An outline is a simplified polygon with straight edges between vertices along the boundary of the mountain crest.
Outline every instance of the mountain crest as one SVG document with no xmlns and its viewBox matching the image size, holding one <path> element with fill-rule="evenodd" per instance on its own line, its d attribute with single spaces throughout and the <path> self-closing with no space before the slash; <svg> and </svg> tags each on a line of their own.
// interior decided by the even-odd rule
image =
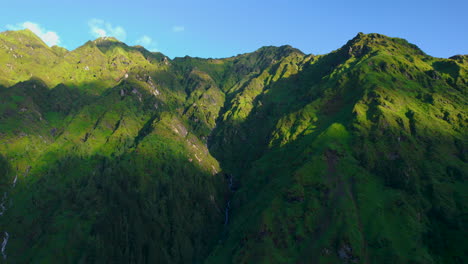
<svg viewBox="0 0 468 264">
<path fill-rule="evenodd" d="M 14 44 L 17 44 L 27 46 L 40 47 L 49 48 L 49 46 L 39 37 L 33 32 L 29 29 L 23 29 L 21 30 L 13 30 L 2 32 L 0 34 L 4 36 L 8 41 Z"/>
<path fill-rule="evenodd" d="M 468 244 L 462 243 L 468 235 L 466 123 L 467 57 L 463 56 L 442 59 L 426 56 L 415 46 L 403 40 L 376 34 L 359 34 L 339 49 L 329 54 L 316 56 L 306 55 L 290 46 L 264 47 L 256 51 L 224 59 L 178 58 L 171 60 L 159 53 L 152 53 L 141 47 L 130 47 L 114 38 L 98 38 L 70 52 L 57 48 L 34 48 L 43 45 L 31 31 L 0 33 L 0 238 L 4 262 L 13 263 L 395 263 L 462 263 Z"/>
<path fill-rule="evenodd" d="M 346 53 L 351 56 L 360 57 L 370 53 L 372 51 L 387 50 L 393 52 L 398 50 L 399 52 L 410 55 L 426 55 L 420 48 L 415 45 L 410 43 L 404 39 L 398 38 L 394 38 L 383 35 L 382 34 L 374 33 L 365 34 L 360 31 L 355 37 L 347 42 L 342 48 Z"/>
<path fill-rule="evenodd" d="M 105 37 L 100 37 L 94 40 L 93 42 L 97 44 L 104 43 L 123 43 L 123 42 L 114 37 L 113 37 L 103 36 Z"/>
</svg>

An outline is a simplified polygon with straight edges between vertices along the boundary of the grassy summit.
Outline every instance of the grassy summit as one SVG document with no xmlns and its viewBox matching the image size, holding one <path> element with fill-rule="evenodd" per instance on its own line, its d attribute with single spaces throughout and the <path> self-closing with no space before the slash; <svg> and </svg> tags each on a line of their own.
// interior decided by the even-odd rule
<svg viewBox="0 0 468 264">
<path fill-rule="evenodd" d="M 0 188 L 6 193 L 4 214 L 0 218 L 0 227 L 10 235 L 5 249 L 6 261 L 13 263 L 378 263 L 463 263 L 468 249 L 464 239 L 467 235 L 467 121 L 466 102 L 468 61 L 465 54 L 445 59 L 431 57 L 407 41 L 378 34 L 359 34 L 339 49 L 324 55 L 307 55 L 289 46 L 262 48 L 254 52 L 223 59 L 179 58 L 172 60 L 160 53 L 152 53 L 139 46 L 131 47 L 113 38 L 99 38 L 71 51 L 58 47 L 49 47 L 29 30 L 0 32 Z"/>
</svg>

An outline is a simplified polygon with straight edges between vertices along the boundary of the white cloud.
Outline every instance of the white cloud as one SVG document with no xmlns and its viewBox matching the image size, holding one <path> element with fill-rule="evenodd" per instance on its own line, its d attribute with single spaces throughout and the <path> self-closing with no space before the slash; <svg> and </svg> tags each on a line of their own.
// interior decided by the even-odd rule
<svg viewBox="0 0 468 264">
<path fill-rule="evenodd" d="M 153 42 L 152 38 L 146 35 L 143 36 L 135 42 L 138 44 L 144 46 L 148 46 L 152 44 Z"/>
<path fill-rule="evenodd" d="M 60 43 L 60 38 L 56 32 L 46 30 L 46 29 L 42 28 L 39 24 L 27 21 L 25 22 L 14 25 L 7 25 L 6 28 L 10 30 L 15 30 L 26 29 L 26 28 L 30 30 L 34 33 L 39 37 L 49 46 L 59 45 Z"/>
<path fill-rule="evenodd" d="M 157 52 L 158 51 L 156 47 L 157 45 L 157 43 L 150 37 L 146 35 L 143 35 L 143 36 L 135 41 L 136 44 L 140 45 L 153 52 Z"/>
<path fill-rule="evenodd" d="M 20 26 L 22 24 L 13 25 L 9 24 L 5 26 L 7 30 L 18 30 L 25 29 Z"/>
<path fill-rule="evenodd" d="M 172 29 L 173 32 L 181 32 L 185 30 L 185 27 L 183 26 L 173 26 Z"/>
<path fill-rule="evenodd" d="M 126 39 L 126 33 L 125 29 L 120 26 L 113 26 L 109 23 L 99 19 L 92 19 L 88 21 L 88 25 L 90 28 L 90 33 L 95 37 L 102 37 L 111 36 L 123 41 Z"/>
</svg>

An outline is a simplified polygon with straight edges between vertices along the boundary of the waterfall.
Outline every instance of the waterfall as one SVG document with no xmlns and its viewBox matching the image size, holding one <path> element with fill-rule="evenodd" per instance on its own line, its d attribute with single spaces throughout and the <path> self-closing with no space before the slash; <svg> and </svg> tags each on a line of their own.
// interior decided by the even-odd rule
<svg viewBox="0 0 468 264">
<path fill-rule="evenodd" d="M 4 231 L 4 235 L 3 240 L 1 246 L 1 253 L 4 259 L 7 259 L 6 248 L 9 238 L 9 233 L 6 231 Z M 0 216 L 1 216 L 5 213 L 7 209 L 5 205 L 8 199 L 8 195 L 6 191 L 5 191 L 3 195 L 2 200 L 0 204 Z M 16 174 L 11 186 L 11 188 L 14 188 L 16 185 L 18 177 L 18 175 Z"/>
<path fill-rule="evenodd" d="M 6 252 L 5 253 L 6 246 L 8 242 L 9 237 L 9 233 L 5 231 L 4 234 L 3 243 L 2 241 L 1 249 L 1 253 L 4 259 L 8 258 L 7 257 Z"/>
</svg>

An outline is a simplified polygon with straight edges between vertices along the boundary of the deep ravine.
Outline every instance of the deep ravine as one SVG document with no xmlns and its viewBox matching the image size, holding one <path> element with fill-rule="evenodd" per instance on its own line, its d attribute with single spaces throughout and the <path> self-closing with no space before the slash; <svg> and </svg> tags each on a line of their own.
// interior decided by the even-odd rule
<svg viewBox="0 0 468 264">
<path fill-rule="evenodd" d="M 229 212 L 231 208 L 231 199 L 229 199 L 226 206 L 225 211 L 225 221 L 224 225 L 226 226 L 228 224 L 229 220 Z M 231 193 L 233 193 L 234 192 L 233 187 L 233 177 L 230 173 L 228 177 L 228 182 L 229 180 L 228 188 Z"/>
</svg>

